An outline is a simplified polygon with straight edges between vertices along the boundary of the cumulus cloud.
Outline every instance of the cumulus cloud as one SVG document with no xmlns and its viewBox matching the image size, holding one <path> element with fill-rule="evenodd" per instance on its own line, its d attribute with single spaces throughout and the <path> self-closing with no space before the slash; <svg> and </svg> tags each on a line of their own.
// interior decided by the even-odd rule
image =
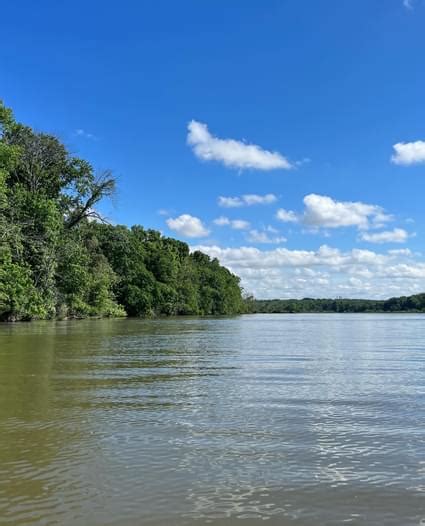
<svg viewBox="0 0 425 526">
<path fill-rule="evenodd" d="M 363 232 L 360 237 L 361 240 L 366 241 L 372 243 L 376 243 L 380 244 L 385 243 L 404 243 L 408 240 L 409 236 L 408 232 L 405 230 L 400 228 L 396 228 L 390 231 L 376 232 L 375 233 Z"/>
<path fill-rule="evenodd" d="M 250 224 L 249 222 L 244 220 L 236 219 L 237 220 L 232 220 L 230 224 L 233 229 L 242 230 L 249 228 Z"/>
<path fill-rule="evenodd" d="M 388 250 L 388 253 L 394 255 L 398 255 L 411 256 L 412 254 L 411 250 L 407 248 L 402 248 L 404 249 L 394 249 Z"/>
<path fill-rule="evenodd" d="M 230 224 L 230 220 L 229 218 L 224 216 L 220 216 L 213 221 L 217 226 L 226 226 Z"/>
<path fill-rule="evenodd" d="M 229 208 L 235 208 L 243 206 L 244 204 L 243 200 L 239 197 L 230 197 L 220 196 L 218 199 L 218 204 L 220 207 Z"/>
<path fill-rule="evenodd" d="M 308 226 L 315 228 L 335 228 L 353 226 L 362 229 L 381 226 L 392 219 L 391 215 L 387 215 L 381 207 L 360 202 L 351 202 L 337 201 L 327 196 L 315 194 L 310 194 L 305 196 L 303 201 L 305 206 L 303 217 L 303 223 Z"/>
<path fill-rule="evenodd" d="M 218 206 L 228 208 L 233 208 L 245 206 L 250 206 L 259 204 L 262 205 L 271 204 L 277 201 L 276 195 L 270 193 L 265 195 L 251 194 L 246 194 L 241 196 L 231 197 L 220 196 L 218 199 Z"/>
<path fill-rule="evenodd" d="M 282 208 L 277 210 L 276 218 L 283 222 L 290 222 L 294 223 L 298 222 L 312 229 L 326 228 L 355 227 L 362 230 L 381 227 L 394 218 L 390 215 L 385 213 L 384 209 L 380 206 L 368 204 L 360 202 L 338 201 L 328 196 L 315 194 L 308 194 L 303 198 L 304 210 L 299 214 L 291 210 L 287 210 Z"/>
<path fill-rule="evenodd" d="M 187 143 L 192 147 L 193 151 L 198 158 L 205 161 L 215 161 L 220 162 L 226 166 L 239 169 L 254 169 L 266 171 L 277 169 L 291 169 L 293 166 L 288 159 L 278 152 L 274 152 L 265 150 L 259 146 L 232 139 L 221 139 L 212 135 L 209 131 L 207 125 L 198 121 L 192 120 L 188 125 Z"/>
<path fill-rule="evenodd" d="M 286 242 L 288 240 L 282 236 L 270 236 L 265 230 L 261 231 L 253 229 L 249 231 L 247 236 L 247 240 L 253 243 L 270 244 L 278 244 Z"/>
<path fill-rule="evenodd" d="M 259 204 L 269 204 L 273 203 L 277 201 L 277 197 L 274 194 L 271 193 L 263 195 L 253 194 L 246 194 L 242 196 L 242 199 L 245 204 L 249 206 Z"/>
<path fill-rule="evenodd" d="M 235 230 L 245 230 L 250 227 L 250 225 L 249 221 L 245 221 L 244 219 L 228 219 L 230 218 L 223 216 L 221 216 L 216 219 L 214 219 L 213 223 L 218 226 L 229 226 Z"/>
<path fill-rule="evenodd" d="M 196 217 L 192 216 L 188 214 L 183 214 L 175 218 L 170 218 L 166 220 L 168 227 L 172 230 L 183 236 L 190 238 L 194 238 L 205 237 L 209 234 L 209 230 L 205 227 L 200 219 Z"/>
<path fill-rule="evenodd" d="M 419 141 L 405 143 L 401 142 L 393 145 L 395 152 L 392 156 L 391 160 L 394 164 L 401 165 L 409 165 L 425 163 L 425 141 L 417 140 Z"/>
<path fill-rule="evenodd" d="M 234 229 L 239 230 L 244 230 L 249 228 L 251 224 L 247 221 L 239 219 L 232 220 L 227 217 L 223 216 L 221 216 L 212 221 L 218 226 L 229 226 Z"/>
<path fill-rule="evenodd" d="M 267 250 L 246 246 L 234 248 L 225 248 L 214 245 L 192 247 L 208 253 L 212 257 L 216 257 L 233 272 L 242 277 L 242 286 L 260 298 L 279 297 L 283 298 L 298 297 L 362 297 L 383 298 L 391 296 L 416 293 L 425 290 L 425 262 L 406 249 L 379 253 L 371 250 L 355 249 L 344 251 L 324 244 L 318 250 L 293 250 L 283 247 Z"/>
<path fill-rule="evenodd" d="M 299 218 L 295 212 L 281 208 L 277 211 L 276 216 L 277 219 L 283 222 L 292 222 L 294 223 L 299 221 Z"/>
</svg>

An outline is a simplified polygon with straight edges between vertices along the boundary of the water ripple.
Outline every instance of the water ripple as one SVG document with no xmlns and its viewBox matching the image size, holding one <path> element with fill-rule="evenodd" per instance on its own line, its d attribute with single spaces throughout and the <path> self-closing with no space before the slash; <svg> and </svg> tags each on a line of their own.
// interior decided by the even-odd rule
<svg viewBox="0 0 425 526">
<path fill-rule="evenodd" d="M 101 526 L 159 526 L 169 522 L 178 526 L 256 524 L 318 526 L 350 524 L 358 526 L 417 526 L 425 516 L 425 455 L 423 423 L 425 419 L 425 336 L 423 315 L 271 315 L 213 319 L 111 320 L 33 324 L 0 327 L 0 524 L 19 526 Z"/>
</svg>

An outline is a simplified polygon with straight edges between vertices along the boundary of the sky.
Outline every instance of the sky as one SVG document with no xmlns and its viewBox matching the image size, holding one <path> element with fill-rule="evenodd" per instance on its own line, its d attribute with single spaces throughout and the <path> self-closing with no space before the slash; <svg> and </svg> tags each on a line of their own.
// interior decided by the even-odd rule
<svg viewBox="0 0 425 526">
<path fill-rule="evenodd" d="M 0 20 L 0 98 L 14 110 L 17 119 L 39 130 L 56 134 L 74 154 L 89 160 L 98 171 L 111 168 L 117 179 L 118 191 L 113 201 L 100 205 L 100 211 L 113 223 L 157 229 L 213 256 L 241 277 L 243 289 L 259 298 L 328 297 L 382 298 L 425 292 L 425 0 L 170 0 L 65 2 L 24 0 L 4 3 Z"/>
</svg>

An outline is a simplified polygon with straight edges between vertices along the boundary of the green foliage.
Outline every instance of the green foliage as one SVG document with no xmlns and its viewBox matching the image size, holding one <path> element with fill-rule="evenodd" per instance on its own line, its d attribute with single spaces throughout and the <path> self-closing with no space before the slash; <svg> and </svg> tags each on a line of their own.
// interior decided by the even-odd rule
<svg viewBox="0 0 425 526">
<path fill-rule="evenodd" d="M 13 321 L 20 319 L 30 319 L 34 317 L 46 317 L 48 313 L 43 302 L 41 295 L 34 285 L 31 276 L 31 270 L 26 266 L 13 262 L 9 251 L 3 247 L 0 253 L 0 319 Z"/>
<path fill-rule="evenodd" d="M 86 161 L 72 156 L 55 136 L 34 132 L 30 127 L 14 122 L 13 113 L 0 102 L 0 320 L 24 320 L 38 318 L 102 316 L 141 316 L 191 314 L 231 314 L 241 312 L 243 308 L 239 279 L 200 251 L 190 255 L 188 244 L 161 235 L 156 231 L 137 226 L 131 228 L 101 224 L 94 207 L 103 198 L 111 195 L 115 187 L 115 180 L 108 171 L 95 178 L 92 166 Z"/>
<path fill-rule="evenodd" d="M 315 313 L 338 312 L 342 313 L 347 312 L 353 313 L 372 312 L 425 312 L 425 294 L 420 294 L 407 297 L 393 298 L 386 300 L 340 299 L 316 299 L 306 298 L 298 300 L 293 299 L 283 300 L 276 299 L 270 300 L 255 300 L 251 297 L 245 299 L 246 312 L 255 313 Z"/>
<path fill-rule="evenodd" d="M 91 223 L 90 227 L 94 231 L 102 249 L 117 277 L 114 290 L 119 303 L 123 305 L 127 313 L 132 316 L 172 315 L 185 314 L 218 315 L 240 313 L 243 308 L 239 279 L 219 264 L 217 260 L 211 260 L 207 255 L 197 252 L 190 254 L 188 245 L 177 240 L 161 236 L 159 232 L 144 229 L 138 225 L 128 229 L 122 226 L 114 226 Z"/>
</svg>

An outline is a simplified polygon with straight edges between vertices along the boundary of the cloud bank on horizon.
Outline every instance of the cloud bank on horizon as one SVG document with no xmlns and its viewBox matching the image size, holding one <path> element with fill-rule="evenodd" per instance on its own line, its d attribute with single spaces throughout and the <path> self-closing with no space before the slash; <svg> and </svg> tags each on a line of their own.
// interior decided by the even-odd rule
<svg viewBox="0 0 425 526">
<path fill-rule="evenodd" d="M 288 297 L 302 297 L 308 290 L 308 295 L 316 297 L 342 296 L 365 297 L 386 297 L 403 293 L 417 293 L 425 288 L 425 263 L 421 259 L 421 254 L 414 253 L 409 249 L 389 249 L 380 253 L 368 249 L 354 248 L 342 250 L 323 243 L 317 250 L 304 250 L 279 247 L 271 250 L 261 249 L 262 244 L 281 245 L 289 240 L 279 229 L 271 225 L 252 225 L 252 221 L 220 215 L 211 221 L 209 226 L 200 218 L 185 213 L 178 217 L 166 219 L 169 228 L 183 237 L 205 239 L 208 243 L 191 246 L 192 250 L 201 250 L 215 258 L 241 277 L 244 288 L 261 298 Z M 388 228 L 389 223 L 396 221 L 396 217 L 381 206 L 360 201 L 340 201 L 328 195 L 310 193 L 303 197 L 303 208 L 300 212 L 282 207 L 274 209 L 269 218 L 282 226 L 299 229 L 301 233 L 325 232 L 328 237 L 330 231 L 338 229 L 353 229 L 358 232 L 355 242 L 380 245 L 403 244 L 416 235 L 400 227 Z M 187 141 L 196 157 L 203 161 L 214 161 L 222 163 L 225 167 L 260 171 L 280 169 L 288 170 L 294 167 L 284 156 L 277 152 L 268 151 L 258 146 L 231 139 L 219 139 L 210 133 L 206 124 L 193 120 L 189 123 Z M 276 206 L 279 198 L 274 192 L 260 194 L 251 193 L 229 196 L 220 195 L 217 199 L 217 207 L 240 210 L 258 205 Z M 393 145 L 394 153 L 390 159 L 393 164 L 403 166 L 425 163 L 425 141 L 401 142 Z M 241 233 L 240 246 L 223 247 L 207 239 L 215 227 L 226 227 Z"/>
<path fill-rule="evenodd" d="M 195 245 L 191 250 L 200 250 L 219 260 L 233 272 L 241 277 L 243 286 L 247 292 L 253 293 L 259 298 L 271 299 L 275 298 L 332 297 L 386 298 L 403 294 L 413 294 L 421 292 L 425 289 L 425 262 L 419 261 L 417 256 L 408 249 L 395 249 L 380 253 L 364 249 L 353 249 L 345 251 L 323 244 L 316 250 L 290 250 L 286 248 L 276 248 L 272 250 L 264 250 L 251 246 L 243 246 L 235 248 L 225 248 L 215 245 Z"/>
</svg>

